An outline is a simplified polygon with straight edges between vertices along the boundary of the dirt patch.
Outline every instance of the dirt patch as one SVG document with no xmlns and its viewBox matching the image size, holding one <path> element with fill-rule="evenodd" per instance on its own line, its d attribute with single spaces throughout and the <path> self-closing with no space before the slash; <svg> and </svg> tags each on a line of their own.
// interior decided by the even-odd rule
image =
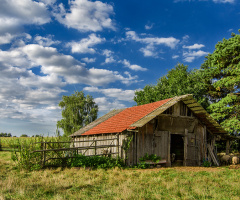
<svg viewBox="0 0 240 200">
<path fill-rule="evenodd" d="M 188 172 L 202 172 L 200 171 L 212 172 L 221 171 L 225 169 L 221 167 L 191 167 L 185 166 L 187 167 L 180 166 L 182 167 L 168 167 L 170 168 L 166 167 L 159 168 L 147 169 L 133 169 L 135 170 L 145 172 L 158 172 L 156 171 L 171 169 L 179 171 Z"/>
<path fill-rule="evenodd" d="M 240 164 L 236 164 L 238 165 L 231 165 L 230 164 L 229 169 L 240 169 Z"/>
<path fill-rule="evenodd" d="M 221 167 L 192 167 L 188 166 L 184 167 L 183 166 L 175 167 L 165 167 L 149 169 L 137 169 L 137 171 L 141 171 L 145 172 L 149 171 L 149 172 L 153 171 L 156 172 L 161 170 L 172 169 L 179 171 L 188 172 L 199 172 L 203 171 L 210 172 L 222 171 L 223 170 L 227 167 L 229 167 L 229 169 L 236 169 L 240 170 L 240 164 L 236 165 L 233 165 Z"/>
<path fill-rule="evenodd" d="M 224 169 L 220 167 L 173 167 L 173 169 L 177 169 L 175 170 L 180 171 L 197 172 L 204 171 L 211 172 L 220 171 Z"/>
</svg>

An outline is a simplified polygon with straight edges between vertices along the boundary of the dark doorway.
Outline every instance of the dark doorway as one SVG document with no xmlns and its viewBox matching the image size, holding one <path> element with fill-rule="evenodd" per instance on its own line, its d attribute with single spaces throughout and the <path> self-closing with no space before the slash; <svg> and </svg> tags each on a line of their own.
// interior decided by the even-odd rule
<svg viewBox="0 0 240 200">
<path fill-rule="evenodd" d="M 183 165 L 184 155 L 184 143 L 183 136 L 181 135 L 175 134 L 171 134 L 171 146 L 170 150 L 172 163 L 173 166 L 178 166 L 179 164 L 179 166 Z M 175 155 L 174 158 L 175 156 L 174 160 L 172 156 L 174 154 Z"/>
</svg>

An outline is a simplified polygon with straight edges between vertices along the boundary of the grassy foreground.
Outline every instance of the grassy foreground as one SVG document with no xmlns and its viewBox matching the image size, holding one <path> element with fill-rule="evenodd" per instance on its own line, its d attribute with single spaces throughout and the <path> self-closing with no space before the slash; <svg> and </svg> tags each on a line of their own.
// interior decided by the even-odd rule
<svg viewBox="0 0 240 200">
<path fill-rule="evenodd" d="M 227 167 L 215 168 L 185 167 L 172 168 L 150 169 L 143 170 L 137 169 L 126 169 L 122 170 L 118 169 L 106 170 L 91 170 L 74 168 L 61 170 L 61 168 L 36 171 L 29 172 L 25 171 L 16 171 L 10 158 L 12 153 L 4 152 L 0 152 L 0 200 L 9 199 L 63 199 L 240 199 L 240 169 L 228 169 Z"/>
</svg>

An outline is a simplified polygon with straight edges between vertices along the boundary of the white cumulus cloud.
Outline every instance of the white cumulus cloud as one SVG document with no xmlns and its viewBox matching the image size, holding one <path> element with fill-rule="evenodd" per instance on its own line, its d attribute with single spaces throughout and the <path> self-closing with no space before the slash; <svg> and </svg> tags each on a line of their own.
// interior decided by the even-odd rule
<svg viewBox="0 0 240 200">
<path fill-rule="evenodd" d="M 69 0 L 69 5 L 70 7 L 67 11 L 64 7 L 63 4 L 60 4 L 57 11 L 55 11 L 55 15 L 57 20 L 69 28 L 73 28 L 78 30 L 79 31 L 83 32 L 92 31 L 96 32 L 97 31 L 101 31 L 106 28 L 109 29 L 115 30 L 115 27 L 113 22 L 110 16 L 114 14 L 113 8 L 110 4 L 104 3 L 100 1 L 94 1 L 96 2 L 85 0 Z"/>
<path fill-rule="evenodd" d="M 119 61 L 123 64 L 124 64 L 124 66 L 129 68 L 130 69 L 134 71 L 147 71 L 147 68 L 144 68 L 138 65 L 134 64 L 130 64 L 130 62 L 128 60 L 124 59 L 123 61 Z"/>
<path fill-rule="evenodd" d="M 94 48 L 92 48 L 93 46 L 101 43 L 105 41 L 105 38 L 102 38 L 93 33 L 94 34 L 90 34 L 88 38 L 81 39 L 79 42 L 70 42 L 66 45 L 68 46 L 72 47 L 71 48 L 72 53 L 92 53 L 92 54 L 96 52 Z"/>
<path fill-rule="evenodd" d="M 196 44 L 188 46 L 184 45 L 183 48 L 190 49 L 190 50 L 195 49 L 200 49 L 206 46 L 202 44 L 197 44 L 196 42 Z"/>
<path fill-rule="evenodd" d="M 113 56 L 114 52 L 110 50 L 106 49 L 104 50 L 103 50 L 102 54 L 106 57 L 105 60 L 105 62 L 103 64 L 115 63 L 116 61 Z"/>
<path fill-rule="evenodd" d="M 163 38 L 165 37 L 158 38 L 160 37 L 149 37 L 141 38 L 137 35 L 135 31 L 127 31 L 126 34 L 127 38 L 135 41 L 147 44 L 156 45 L 163 45 L 167 46 L 171 48 L 175 48 L 176 46 L 179 42 L 179 40 L 173 37 Z"/>
<path fill-rule="evenodd" d="M 179 58 L 179 55 L 174 55 L 173 54 L 172 59 L 176 59 Z"/>
<path fill-rule="evenodd" d="M 209 52 L 201 51 L 203 50 L 199 50 L 197 51 L 183 52 L 184 61 L 188 62 L 192 62 L 197 58 L 204 56 L 206 56 L 210 53 Z"/>
<path fill-rule="evenodd" d="M 95 98 L 94 100 L 97 105 L 98 103 L 99 110 L 100 112 L 104 112 L 106 113 L 110 111 L 110 110 L 117 109 L 126 108 L 126 106 L 122 103 L 120 103 L 120 102 L 116 100 L 117 101 L 112 101 L 105 97 L 97 97 L 99 98 Z"/>
<path fill-rule="evenodd" d="M 135 95 L 135 90 L 125 90 L 117 88 L 99 89 L 101 88 L 95 87 L 86 87 L 82 89 L 89 92 L 101 93 L 108 97 L 110 97 L 116 99 L 120 101 L 133 101 L 134 93 Z"/>
<path fill-rule="evenodd" d="M 126 34 L 127 39 L 130 40 L 138 42 L 147 45 L 139 50 L 144 54 L 145 57 L 153 57 L 157 58 L 158 57 L 158 53 L 156 50 L 156 46 L 162 45 L 172 48 L 170 49 L 174 49 L 179 42 L 180 40 L 177 39 L 173 37 L 166 37 L 168 38 L 162 37 L 149 37 L 147 36 L 143 37 L 139 37 L 138 34 L 134 31 L 127 31 Z"/>
<path fill-rule="evenodd" d="M 54 44 L 58 44 L 61 42 L 59 41 L 55 41 L 54 42 L 53 37 L 52 35 L 48 35 L 45 37 L 44 37 L 37 35 L 36 37 L 35 35 L 34 42 L 35 42 L 41 45 L 42 46 L 52 46 Z"/>
<path fill-rule="evenodd" d="M 21 27 L 21 26 L 26 25 L 32 24 L 41 25 L 47 23 L 51 21 L 50 14 L 45 4 L 41 2 L 38 2 L 30 0 L 23 0 L 19 1 L 13 0 L 1 0 L 0 13 L 0 34 L 7 33 L 5 32 L 11 33 L 18 32 Z"/>
<path fill-rule="evenodd" d="M 92 58 L 84 57 L 86 58 L 82 58 L 81 60 L 87 63 L 94 63 L 96 60 L 96 58 Z"/>
<path fill-rule="evenodd" d="M 105 85 L 116 81 L 120 81 L 125 84 L 130 84 L 133 82 L 137 81 L 138 76 L 131 76 L 129 73 L 124 76 L 120 74 L 120 73 L 116 71 L 112 71 L 104 69 L 91 68 L 89 69 L 85 68 L 84 64 L 83 64 L 69 55 L 60 54 L 56 48 L 50 47 L 44 47 L 36 44 L 26 45 L 26 46 L 22 48 L 23 51 L 27 56 L 30 61 L 32 66 L 41 66 L 41 72 L 49 75 L 53 74 L 57 74 L 58 76 L 63 77 L 66 82 L 70 84 L 80 83 L 84 84 L 93 85 Z"/>
</svg>

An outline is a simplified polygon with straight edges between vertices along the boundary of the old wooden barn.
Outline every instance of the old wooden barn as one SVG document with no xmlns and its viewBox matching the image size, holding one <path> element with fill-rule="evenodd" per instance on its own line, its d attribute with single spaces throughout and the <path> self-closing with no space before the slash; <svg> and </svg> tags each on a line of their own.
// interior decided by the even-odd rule
<svg viewBox="0 0 240 200">
<path fill-rule="evenodd" d="M 165 160 L 167 166 L 172 166 L 171 155 L 175 155 L 175 161 L 184 166 L 197 166 L 201 164 L 204 159 L 208 159 L 218 165 L 215 149 L 215 141 L 227 133 L 223 129 L 203 108 L 191 95 L 184 95 L 152 103 L 124 109 L 114 110 L 103 116 L 71 135 L 75 146 L 96 146 L 90 149 L 78 152 L 87 155 L 100 155 L 110 151 L 112 156 L 117 155 L 126 160 L 127 164 L 132 165 L 138 163 L 140 158 L 146 154 L 155 154 Z"/>
</svg>

